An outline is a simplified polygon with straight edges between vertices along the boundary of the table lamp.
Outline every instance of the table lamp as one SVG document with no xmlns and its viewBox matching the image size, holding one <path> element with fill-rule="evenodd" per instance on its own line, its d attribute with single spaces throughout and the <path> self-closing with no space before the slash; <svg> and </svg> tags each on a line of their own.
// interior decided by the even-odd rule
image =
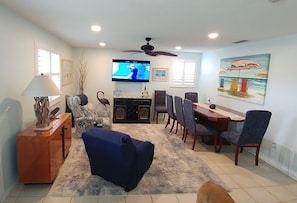
<svg viewBox="0 0 297 203">
<path fill-rule="evenodd" d="M 23 92 L 22 95 L 27 96 L 33 96 L 35 101 L 34 107 L 35 115 L 37 119 L 36 126 L 35 130 L 42 131 L 49 130 L 52 126 L 50 125 L 49 112 L 49 101 L 48 96 L 54 96 L 62 94 L 58 87 L 56 85 L 49 76 L 42 74 L 34 77 L 32 80 Z"/>
</svg>

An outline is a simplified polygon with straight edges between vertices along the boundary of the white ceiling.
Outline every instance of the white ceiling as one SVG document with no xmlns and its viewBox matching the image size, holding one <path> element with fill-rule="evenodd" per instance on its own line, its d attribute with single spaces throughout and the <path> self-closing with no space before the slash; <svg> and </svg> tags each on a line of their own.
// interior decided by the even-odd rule
<svg viewBox="0 0 297 203">
<path fill-rule="evenodd" d="M 190 51 L 201 52 L 208 50 L 232 46 L 234 41 L 245 40 L 254 41 L 297 33 L 296 18 L 297 20 L 297 0 L 281 0 L 275 3 L 271 3 L 270 0 L 153 0 L 149 1 L 145 0 L 0 0 L 5 5 L 21 15 L 64 40 L 74 47 L 99 47 L 98 43 L 102 41 L 106 43 L 106 48 L 123 49 L 140 49 L 141 45 L 145 44 L 144 37 L 152 37 L 151 44 L 155 46 L 155 50 L 160 51 L 174 51 L 174 47 L 178 45 L 183 47 L 182 51 L 186 52 Z M 220 34 L 219 38 L 215 40 L 208 40 L 207 33 L 216 31 Z M 99 24 L 102 28 L 101 32 L 95 33 L 90 30 L 91 24 Z"/>
</svg>

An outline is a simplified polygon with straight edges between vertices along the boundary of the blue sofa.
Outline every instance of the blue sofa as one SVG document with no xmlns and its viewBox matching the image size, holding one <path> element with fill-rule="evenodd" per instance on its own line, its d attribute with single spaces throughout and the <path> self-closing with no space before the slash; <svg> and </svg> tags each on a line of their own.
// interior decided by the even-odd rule
<svg viewBox="0 0 297 203">
<path fill-rule="evenodd" d="M 92 175 L 96 175 L 100 176 L 106 180 L 111 182 L 124 188 L 125 191 L 130 191 L 134 189 L 145 173 L 149 168 L 152 162 L 154 153 L 154 145 L 150 142 L 137 140 L 132 138 L 126 134 L 108 129 L 100 128 L 92 128 L 82 134 L 82 138 L 84 142 L 86 151 L 89 159 Z"/>
</svg>

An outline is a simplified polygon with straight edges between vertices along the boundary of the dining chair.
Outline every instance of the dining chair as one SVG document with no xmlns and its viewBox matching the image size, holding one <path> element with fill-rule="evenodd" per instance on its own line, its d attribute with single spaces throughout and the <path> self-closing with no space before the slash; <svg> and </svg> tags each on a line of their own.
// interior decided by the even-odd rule
<svg viewBox="0 0 297 203">
<path fill-rule="evenodd" d="M 192 101 L 188 99 L 184 99 L 184 115 L 185 119 L 186 131 L 184 139 L 184 143 L 186 141 L 188 133 L 192 134 L 194 139 L 193 142 L 192 150 L 194 150 L 196 142 L 196 137 L 201 136 L 201 137 L 203 141 L 203 137 L 207 135 L 210 136 L 217 136 L 218 134 L 217 130 L 212 127 L 205 124 L 199 123 L 198 124 L 195 120 L 195 117 L 193 109 L 193 103 Z"/>
<path fill-rule="evenodd" d="M 255 159 L 255 165 L 258 165 L 258 161 L 260 148 L 261 144 L 262 141 L 269 124 L 271 116 L 272 115 L 270 111 L 262 110 L 251 110 L 246 113 L 246 116 L 241 132 L 233 131 L 225 131 L 220 134 L 220 148 L 222 145 L 222 140 L 224 139 L 231 144 L 235 145 L 235 165 L 238 165 L 238 159 L 239 149 L 241 153 L 243 151 L 243 147 L 252 147 L 256 148 Z"/>
<path fill-rule="evenodd" d="M 177 123 L 176 130 L 175 134 L 177 134 L 178 129 L 179 125 L 180 125 L 183 131 L 182 138 L 182 140 L 184 140 L 185 132 L 186 128 L 185 130 L 185 121 L 183 109 L 183 100 L 182 98 L 178 96 L 174 96 L 174 100 L 176 115 Z"/>
<path fill-rule="evenodd" d="M 166 129 L 168 125 L 169 125 L 171 120 L 173 120 L 173 123 L 170 130 L 171 133 L 173 129 L 176 121 L 177 120 L 176 115 L 175 111 L 174 113 L 173 99 L 172 95 L 170 95 L 166 94 L 166 98 L 167 108 L 168 118 L 167 122 L 165 126 Z"/>
<path fill-rule="evenodd" d="M 154 120 L 156 115 L 156 122 L 158 125 L 158 119 L 159 113 L 163 113 L 164 114 L 164 118 L 167 113 L 166 100 L 166 91 L 164 90 L 155 90 L 154 97 L 154 114 L 153 118 Z"/>
<path fill-rule="evenodd" d="M 197 103 L 198 101 L 198 93 L 196 92 L 185 92 L 185 99 L 189 99 L 190 100 L 194 103 Z"/>
</svg>

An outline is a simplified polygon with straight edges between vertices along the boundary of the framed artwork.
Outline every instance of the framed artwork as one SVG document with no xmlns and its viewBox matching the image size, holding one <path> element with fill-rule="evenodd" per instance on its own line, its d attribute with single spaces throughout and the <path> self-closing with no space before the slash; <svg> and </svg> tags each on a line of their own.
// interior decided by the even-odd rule
<svg viewBox="0 0 297 203">
<path fill-rule="evenodd" d="M 62 86 L 66 86 L 67 85 L 72 84 L 73 80 L 73 68 L 72 61 L 68 60 L 63 60 L 62 58 L 61 64 L 62 64 L 61 68 L 62 80 Z"/>
<path fill-rule="evenodd" d="M 167 68 L 153 68 L 152 75 L 153 73 L 152 77 L 153 81 L 157 81 L 166 82 L 168 79 L 168 72 Z"/>
<path fill-rule="evenodd" d="M 258 104 L 264 104 L 265 99 L 268 76 L 270 61 L 270 54 L 261 54 L 259 55 L 255 55 L 238 57 L 228 58 L 221 59 L 219 76 L 218 85 L 218 95 L 237 99 Z"/>
</svg>

